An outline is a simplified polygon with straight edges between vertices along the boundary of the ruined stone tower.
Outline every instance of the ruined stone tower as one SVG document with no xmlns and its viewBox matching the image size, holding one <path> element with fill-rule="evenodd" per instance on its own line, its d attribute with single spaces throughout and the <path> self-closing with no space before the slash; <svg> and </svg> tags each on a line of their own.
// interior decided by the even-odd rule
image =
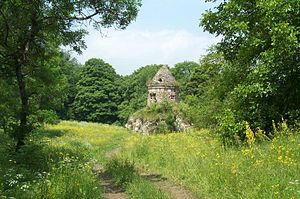
<svg viewBox="0 0 300 199">
<path fill-rule="evenodd" d="M 153 79 L 148 85 L 148 96 L 147 105 L 149 106 L 154 103 L 159 103 L 165 100 L 170 101 L 176 102 L 179 100 L 178 97 L 178 87 L 177 83 L 175 79 L 169 70 L 167 66 L 162 66 L 156 74 Z"/>
</svg>

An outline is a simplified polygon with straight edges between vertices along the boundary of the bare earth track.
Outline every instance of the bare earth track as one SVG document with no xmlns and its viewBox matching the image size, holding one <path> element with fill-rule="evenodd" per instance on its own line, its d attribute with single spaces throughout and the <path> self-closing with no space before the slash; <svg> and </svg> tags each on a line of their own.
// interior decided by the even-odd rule
<svg viewBox="0 0 300 199">
<path fill-rule="evenodd" d="M 102 188 L 103 188 L 103 195 L 102 195 L 104 199 L 129 199 L 129 198 L 125 192 L 123 190 L 116 186 L 112 179 L 108 176 L 104 170 L 103 166 L 102 166 L 99 164 L 95 164 L 93 168 L 94 173 L 95 173 L 99 176 Z"/>
<path fill-rule="evenodd" d="M 141 173 L 140 175 L 151 182 L 157 185 L 161 191 L 165 192 L 168 195 L 173 199 L 196 199 L 196 198 L 191 192 L 180 185 L 176 184 L 165 178 L 160 175 L 151 174 L 147 173 Z"/>
<path fill-rule="evenodd" d="M 182 186 L 175 183 L 160 175 L 148 173 L 146 172 L 140 172 L 140 176 L 154 184 L 162 191 L 167 194 L 170 198 L 175 199 L 196 199 L 196 198 L 193 193 L 188 190 Z M 95 173 L 99 176 L 103 190 L 103 198 L 108 199 L 129 199 L 128 195 L 123 190 L 116 186 L 112 179 L 106 173 L 103 166 L 99 163 L 95 163 L 93 169 L 94 173 Z M 106 158 L 110 159 L 116 156 L 121 150 L 120 148 L 116 148 L 104 154 Z"/>
</svg>

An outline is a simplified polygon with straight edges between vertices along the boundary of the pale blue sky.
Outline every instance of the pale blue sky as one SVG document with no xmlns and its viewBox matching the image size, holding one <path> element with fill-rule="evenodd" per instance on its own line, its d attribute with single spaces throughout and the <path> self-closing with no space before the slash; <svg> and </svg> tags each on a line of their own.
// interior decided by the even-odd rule
<svg viewBox="0 0 300 199">
<path fill-rule="evenodd" d="M 93 57 L 100 58 L 109 63 L 116 69 L 117 73 L 124 75 L 129 74 L 138 68 L 150 64 L 167 64 L 171 67 L 175 64 L 184 61 L 198 61 L 201 55 L 205 54 L 205 50 L 211 45 L 219 40 L 212 35 L 202 30 L 199 26 L 199 20 L 204 10 L 215 7 L 213 3 L 205 3 L 204 0 L 144 0 L 141 8 L 136 20 L 129 25 L 126 30 L 118 31 L 112 29 L 104 31 L 106 37 L 102 37 L 97 31 L 89 30 L 90 34 L 86 38 L 86 43 L 88 47 L 82 55 L 76 55 L 77 59 L 82 63 Z"/>
<path fill-rule="evenodd" d="M 131 27 L 136 28 L 156 30 L 165 29 L 185 29 L 194 33 L 200 34 L 202 32 L 199 26 L 199 20 L 204 10 L 214 5 L 210 3 L 204 3 L 204 0 L 144 0 L 138 17 L 137 18 L 136 22 L 131 25 Z"/>
</svg>

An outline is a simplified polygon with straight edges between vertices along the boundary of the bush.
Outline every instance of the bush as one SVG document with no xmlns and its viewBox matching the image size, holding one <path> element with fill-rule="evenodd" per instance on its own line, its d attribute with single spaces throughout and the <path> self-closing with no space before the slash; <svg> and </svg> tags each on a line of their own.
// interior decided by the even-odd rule
<svg viewBox="0 0 300 199">
<path fill-rule="evenodd" d="M 219 118 L 220 120 L 220 125 L 217 131 L 217 132 L 219 135 L 220 139 L 224 146 L 241 145 L 242 142 L 245 141 L 246 136 L 245 135 L 245 121 L 237 121 L 236 117 L 235 119 L 235 114 L 230 111 L 232 110 L 226 110 L 224 114 Z"/>
</svg>

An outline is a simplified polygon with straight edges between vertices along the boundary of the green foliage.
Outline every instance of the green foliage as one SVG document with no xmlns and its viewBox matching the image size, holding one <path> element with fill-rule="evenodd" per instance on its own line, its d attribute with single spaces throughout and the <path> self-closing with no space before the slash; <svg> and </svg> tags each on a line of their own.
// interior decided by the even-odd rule
<svg viewBox="0 0 300 199">
<path fill-rule="evenodd" d="M 189 80 L 186 83 L 186 91 L 187 95 L 184 101 L 186 103 L 190 106 L 189 110 L 193 123 L 196 128 L 216 128 L 218 125 L 218 121 L 217 119 L 223 108 L 223 100 L 229 89 L 229 85 L 224 81 L 228 81 L 225 75 L 225 72 L 228 67 L 228 65 L 225 61 L 222 54 L 217 52 L 214 46 L 208 50 L 208 54 L 200 59 L 200 64 L 194 71 L 191 75 Z"/>
<path fill-rule="evenodd" d="M 236 146 L 241 145 L 241 141 L 245 141 L 246 135 L 245 128 L 244 123 L 245 125 L 245 121 L 240 121 L 237 119 L 235 114 L 230 110 L 225 110 L 221 117 L 220 118 L 220 127 L 218 128 L 218 132 L 222 142 L 224 146 L 230 146 L 234 145 Z"/>
<path fill-rule="evenodd" d="M 221 84 L 219 79 L 218 79 L 220 75 L 224 72 L 226 65 L 226 63 L 223 57 L 223 53 L 218 53 L 215 46 L 214 46 L 207 50 L 208 53 L 200 59 L 200 63 L 196 69 L 191 73 L 189 81 L 188 80 L 186 88 L 188 91 L 186 92 L 190 95 L 200 96 L 205 95 L 205 93 L 219 97 L 219 95 L 223 95 L 218 92 L 218 91 L 215 84 L 220 84 L 221 87 Z M 210 90 L 214 89 L 214 91 Z"/>
<path fill-rule="evenodd" d="M 171 71 L 176 80 L 179 84 L 180 94 L 180 99 L 184 100 L 187 95 L 191 94 L 187 87 L 188 87 L 188 82 L 190 82 L 191 77 L 194 72 L 198 67 L 199 69 L 199 64 L 195 62 L 187 61 L 183 61 L 185 62 L 177 63 L 172 69 L 171 67 Z"/>
<path fill-rule="evenodd" d="M 217 46 L 218 51 L 223 53 L 226 59 L 230 64 L 222 72 L 223 80 L 227 77 L 227 81 L 223 82 L 223 88 L 227 87 L 223 107 L 224 112 L 219 122 L 227 121 L 222 126 L 222 132 L 227 135 L 231 134 L 235 136 L 236 132 L 230 132 L 230 128 L 224 127 L 236 124 L 235 130 L 239 129 L 239 135 L 245 134 L 239 126 L 247 120 L 254 129 L 259 127 L 270 132 L 272 129 L 272 120 L 279 121 L 282 117 L 287 118 L 291 126 L 295 123 L 299 117 L 300 102 L 299 101 L 300 93 L 298 88 L 300 87 L 299 36 L 299 12 L 300 6 L 299 1 L 295 0 L 288 1 L 274 0 L 262 1 L 230 0 L 218 5 L 216 9 L 207 11 L 203 16 L 201 23 L 205 30 L 222 37 L 221 41 Z M 233 117 L 227 115 L 227 110 L 231 110 Z"/>
<path fill-rule="evenodd" d="M 186 109 L 189 113 L 192 122 L 194 127 L 198 129 L 205 128 L 215 129 L 219 127 L 219 121 L 218 119 L 223 109 L 223 104 L 220 99 L 214 98 L 210 97 L 212 96 L 202 96 L 198 97 L 191 95 L 190 94 L 185 101 L 189 106 L 189 107 L 190 108 Z"/>
<path fill-rule="evenodd" d="M 125 149 L 121 156 L 135 162 L 137 167 L 149 170 L 153 172 L 157 172 L 164 176 L 175 180 L 189 189 L 199 198 L 250 198 L 257 199 L 270 197 L 287 199 L 300 197 L 299 188 L 299 177 L 300 155 L 299 153 L 300 135 L 298 130 L 291 134 L 282 136 L 279 132 L 273 140 L 263 141 L 260 144 L 254 143 L 250 146 L 246 145 L 239 147 L 235 147 L 225 148 L 216 137 L 206 130 L 197 132 L 174 134 L 163 134 L 152 136 L 133 135 L 125 144 Z"/>
<path fill-rule="evenodd" d="M 117 120 L 117 116 L 118 104 L 120 103 L 119 86 L 117 80 L 119 77 L 116 73 L 112 66 L 102 60 L 93 58 L 94 59 L 89 59 L 81 69 L 80 74 L 80 79 L 77 84 L 77 90 L 78 92 L 75 98 L 74 105 L 75 117 L 77 120 L 98 122 L 105 123 L 112 123 Z"/>
<path fill-rule="evenodd" d="M 65 119 L 63 120 L 70 119 L 75 119 L 74 113 L 74 109 L 73 105 L 77 92 L 76 83 L 79 81 L 80 77 L 80 68 L 81 66 L 74 57 L 73 59 L 70 54 L 66 52 L 62 52 L 61 54 L 62 58 L 60 65 L 62 69 L 62 73 L 66 76 L 67 80 L 67 87 L 65 91 L 66 95 L 66 99 L 64 101 L 63 106 L 58 108 L 56 111 L 60 119 Z"/>
<path fill-rule="evenodd" d="M 137 70 L 132 74 L 128 76 L 123 77 L 123 79 L 121 83 L 122 97 L 122 102 L 119 107 L 119 113 L 118 113 L 120 120 L 121 124 L 125 124 L 127 121 L 130 115 L 131 115 L 139 109 L 140 109 L 146 106 L 147 100 L 147 84 L 154 76 L 162 65 L 149 65 L 140 68 Z"/>
<path fill-rule="evenodd" d="M 73 140 L 63 141 L 60 146 L 56 140 L 54 145 L 49 139 L 56 139 L 64 135 L 63 131 L 40 130 L 35 132 L 27 139 L 27 145 L 23 146 L 16 154 L 13 142 L 2 132 L 0 132 L 0 181 L 0 195 L 4 197 L 27 198 L 86 198 L 100 198 L 101 190 L 97 178 L 92 172 L 88 157 L 90 152 L 80 143 L 75 146 L 71 144 Z"/>
<path fill-rule="evenodd" d="M 61 66 L 62 62 L 62 58 L 60 54 L 57 50 L 53 50 L 51 57 L 39 67 L 30 69 L 30 73 L 34 75 L 27 79 L 26 84 L 27 85 L 26 90 L 28 94 L 28 102 L 30 102 L 30 106 L 27 113 L 27 130 L 31 131 L 37 127 L 39 127 L 46 123 L 55 123 L 57 119 L 54 112 L 51 110 L 61 107 L 64 99 L 67 85 L 67 80 L 65 75 Z M 0 81 L 0 91 L 5 94 L 0 96 L 0 108 L 3 116 L 0 120 L 0 123 L 5 132 L 12 135 L 16 138 L 20 137 L 19 126 L 20 124 L 19 117 L 21 106 L 19 101 L 18 86 L 13 77 L 5 78 Z"/>
<path fill-rule="evenodd" d="M 59 121 L 58 117 L 54 111 L 50 110 L 38 110 L 34 115 L 30 115 L 28 119 L 28 122 L 32 127 L 34 129 L 38 128 L 46 124 L 57 124 Z"/>
<path fill-rule="evenodd" d="M 16 119 L 16 114 L 19 108 L 17 98 L 18 98 L 16 85 L 14 84 L 12 79 L 0 79 L 0 93 L 1 91 L 0 100 L 0 111 L 2 115 L 0 118 L 0 129 L 3 129 L 6 133 L 10 134 L 14 131 L 18 124 L 17 117 Z"/>
<path fill-rule="evenodd" d="M 85 46 L 83 39 L 88 32 L 81 28 L 88 23 L 93 25 L 97 29 L 112 27 L 123 29 L 132 21 L 134 20 L 141 5 L 140 0 L 131 0 L 133 1 L 121 0 L 116 2 L 111 0 L 99 1 L 47 1 L 43 0 L 39 1 L 26 1 L 16 0 L 14 1 L 1 1 L 0 6 L 0 27 L 1 31 L 0 36 L 0 72 L 1 80 L 8 81 L 8 84 L 13 82 L 11 91 L 6 94 L 6 97 L 10 96 L 8 93 L 15 92 L 19 99 L 16 104 L 16 112 L 10 115 L 5 116 L 5 121 L 12 117 L 18 125 L 14 130 L 18 142 L 17 147 L 23 145 L 26 135 L 32 130 L 27 118 L 37 110 L 42 109 L 56 109 L 52 104 L 63 103 L 60 97 L 65 87 L 66 78 L 62 78 L 59 72 L 58 49 L 63 46 L 68 46 L 79 53 Z"/>
</svg>

